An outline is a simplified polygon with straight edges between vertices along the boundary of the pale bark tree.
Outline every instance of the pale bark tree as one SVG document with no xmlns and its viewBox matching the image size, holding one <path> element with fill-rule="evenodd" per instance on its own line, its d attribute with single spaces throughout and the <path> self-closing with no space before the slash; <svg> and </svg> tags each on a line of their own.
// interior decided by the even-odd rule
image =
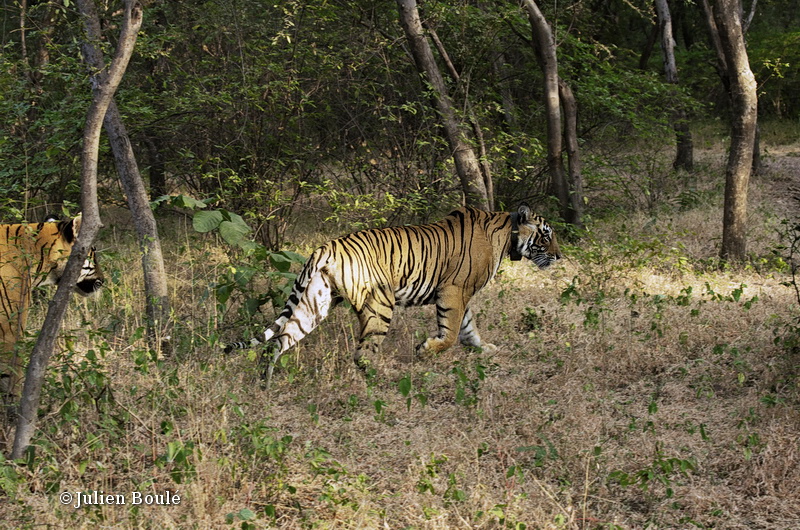
<svg viewBox="0 0 800 530">
<path fill-rule="evenodd" d="M 114 158 L 116 169 L 130 209 L 139 238 L 145 290 L 146 321 L 148 333 L 148 341 L 151 348 L 157 351 L 169 348 L 168 339 L 171 327 L 170 306 L 165 266 L 156 221 L 149 203 L 148 196 L 127 131 L 115 102 L 112 100 L 105 115 L 104 124 Z M 85 41 L 82 46 L 82 51 L 85 61 L 93 72 L 103 70 L 105 63 L 100 46 L 102 36 L 99 16 L 93 1 L 79 0 L 79 6 L 83 15 L 87 32 Z"/>
<path fill-rule="evenodd" d="M 11 459 L 21 458 L 29 445 L 35 429 L 35 422 L 45 374 L 73 288 L 81 272 L 82 266 L 101 226 L 97 193 L 97 171 L 100 136 L 105 114 L 126 69 L 142 22 L 142 8 L 138 0 L 125 0 L 122 27 L 114 58 L 108 68 L 97 72 L 92 78 L 92 96 L 83 133 L 82 166 L 81 172 L 82 190 L 81 197 L 82 219 L 81 229 L 53 299 L 50 303 L 44 324 L 30 357 L 24 384 Z M 90 0 L 80 0 L 79 4 Z"/>
<path fill-rule="evenodd" d="M 492 209 L 480 163 L 471 145 L 467 129 L 456 114 L 443 77 L 436 62 L 431 48 L 423 29 L 418 10 L 416 0 L 397 0 L 400 17 L 400 21 L 408 41 L 411 53 L 420 74 L 424 75 L 434 94 L 433 98 L 453 157 L 456 170 L 460 180 L 466 204 L 486 210 Z"/>
<path fill-rule="evenodd" d="M 583 209 L 583 200 L 581 179 L 579 169 L 577 134 L 577 109 L 572 92 L 564 81 L 559 78 L 555 36 L 545 17 L 534 0 L 523 0 L 522 4 L 528 16 L 533 36 L 532 42 L 544 79 L 544 91 L 547 131 L 548 168 L 551 178 L 551 191 L 558 199 L 561 206 L 562 216 L 567 222 L 577 226 L 582 224 L 581 214 Z M 570 161 L 572 183 L 568 181 L 564 168 L 563 154 L 565 137 L 571 154 L 576 158 Z M 568 105 L 567 128 L 562 125 L 562 95 L 571 100 Z M 560 91 L 560 85 L 567 88 Z"/>
<path fill-rule="evenodd" d="M 567 173 L 570 190 L 570 204 L 567 212 L 569 216 L 566 221 L 579 228 L 583 228 L 584 196 L 583 190 L 582 167 L 577 132 L 577 103 L 571 88 L 566 82 L 559 78 L 559 96 L 563 111 L 564 129 L 564 140 L 568 163 Z"/>
<path fill-rule="evenodd" d="M 709 30 L 712 45 L 716 55 L 715 67 L 727 94 L 731 99 L 731 83 L 730 74 L 728 66 L 728 60 L 721 41 L 719 28 L 714 15 L 714 10 L 708 0 L 702 0 L 702 5 Z M 760 129 L 757 122 L 756 128 L 753 152 L 752 172 L 757 175 L 761 169 L 760 144 Z M 746 35 L 747 29 L 755 14 L 757 4 L 757 0 L 753 0 L 750 10 L 742 24 L 742 34 Z M 741 3 L 738 3 L 737 11 L 741 20 L 744 15 Z"/>
<path fill-rule="evenodd" d="M 717 35 L 729 88 L 732 111 L 731 142 L 726 171 L 726 181 L 724 205 L 722 246 L 720 254 L 723 259 L 743 260 L 746 256 L 746 241 L 748 186 L 753 164 L 757 124 L 757 86 L 755 78 L 750 68 L 743 32 L 741 11 L 737 0 L 715 0 L 710 4 L 706 4 L 708 14 L 714 14 L 710 19 L 717 31 Z"/>
<path fill-rule="evenodd" d="M 715 19 L 712 7 L 708 0 L 702 0 L 702 5 L 709 29 L 709 33 L 716 56 L 715 68 L 727 93 L 730 93 L 730 81 L 728 75 L 727 59 L 721 43 L 719 30 Z"/>
<path fill-rule="evenodd" d="M 490 207 L 494 204 L 492 170 L 488 158 L 488 154 L 485 139 L 479 122 L 474 112 L 468 95 L 465 95 L 464 105 L 468 118 L 479 152 L 479 162 L 488 201 Z M 430 34 L 435 46 L 446 66 L 451 76 L 457 83 L 461 83 L 461 76 L 452 61 L 443 43 L 434 29 L 429 28 L 423 23 L 423 27 Z"/>
<path fill-rule="evenodd" d="M 668 0 L 655 0 L 659 28 L 666 82 L 677 87 L 678 83 L 678 75 L 674 52 L 675 43 L 672 20 Z M 685 111 L 679 108 L 673 112 L 672 121 L 676 136 L 676 156 L 672 166 L 676 169 L 681 169 L 692 172 L 693 167 L 693 142 Z"/>
</svg>

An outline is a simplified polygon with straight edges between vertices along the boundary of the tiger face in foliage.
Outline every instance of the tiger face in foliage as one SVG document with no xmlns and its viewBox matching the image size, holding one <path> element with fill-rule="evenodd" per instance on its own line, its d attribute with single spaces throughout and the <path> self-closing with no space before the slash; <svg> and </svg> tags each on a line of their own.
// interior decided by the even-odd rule
<svg viewBox="0 0 800 530">
<path fill-rule="evenodd" d="M 81 215 L 67 221 L 24 224 L 0 224 L 0 391 L 6 399 L 19 396 L 23 362 L 14 351 L 14 345 L 25 329 L 33 288 L 44 285 L 55 285 L 59 282 L 80 229 Z M 76 290 L 80 294 L 86 296 L 98 290 L 103 285 L 103 275 L 97 264 L 95 253 L 92 248 L 83 265 Z"/>
<path fill-rule="evenodd" d="M 384 339 L 390 324 L 395 306 L 435 304 L 438 324 L 438 335 L 427 339 L 416 348 L 419 353 L 436 353 L 451 347 L 457 340 L 466 345 L 479 348 L 483 345 L 468 304 L 473 296 L 494 277 L 504 256 L 519 261 L 523 256 L 544 269 L 561 257 L 555 234 L 542 217 L 533 214 L 527 205 L 522 205 L 516 213 L 488 212 L 465 207 L 453 212 L 439 222 L 427 225 L 364 230 L 331 241 L 318 248 L 306 262 L 278 319 L 263 334 L 263 339 L 229 345 L 225 351 L 267 343 L 274 349 L 272 361 L 267 368 L 267 386 L 275 365 L 282 354 L 315 328 L 338 302 L 346 299 L 356 312 L 360 325 L 359 342 L 353 359 L 359 367 L 364 368 L 367 356 L 375 351 Z"/>
</svg>

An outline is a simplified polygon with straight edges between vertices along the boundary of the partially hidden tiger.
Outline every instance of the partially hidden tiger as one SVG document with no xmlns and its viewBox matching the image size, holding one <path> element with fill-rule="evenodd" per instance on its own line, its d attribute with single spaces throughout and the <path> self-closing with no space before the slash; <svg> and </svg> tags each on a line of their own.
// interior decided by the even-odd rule
<svg viewBox="0 0 800 530">
<path fill-rule="evenodd" d="M 82 219 L 79 213 L 75 218 L 61 221 L 51 221 L 40 223 L 0 224 L 0 392 L 7 407 L 11 406 L 20 395 L 24 362 L 15 345 L 25 332 L 33 288 L 45 285 L 57 285 L 63 273 L 69 256 L 79 233 Z M 75 290 L 83 296 L 88 296 L 102 287 L 104 279 L 93 247 L 83 265 Z"/>
<path fill-rule="evenodd" d="M 354 361 L 363 370 L 386 336 L 395 307 L 435 304 L 439 334 L 420 343 L 416 349 L 418 354 L 437 353 L 452 347 L 458 338 L 463 345 L 479 348 L 495 347 L 483 343 L 475 325 L 474 316 L 468 305 L 472 297 L 495 276 L 503 259 L 520 260 L 525 257 L 543 270 L 562 257 L 553 228 L 540 216 L 533 214 L 529 206 L 523 203 L 515 212 L 488 212 L 468 207 L 455 210 L 440 221 L 432 224 L 363 230 L 332 240 L 315 250 L 297 277 L 286 304 L 276 321 L 257 338 L 227 345 L 224 351 L 265 346 L 268 364 L 263 375 L 265 386 L 269 387 L 274 368 L 281 355 L 313 330 L 328 314 L 331 308 L 345 300 L 350 303 L 358 318 L 360 329 Z"/>
</svg>

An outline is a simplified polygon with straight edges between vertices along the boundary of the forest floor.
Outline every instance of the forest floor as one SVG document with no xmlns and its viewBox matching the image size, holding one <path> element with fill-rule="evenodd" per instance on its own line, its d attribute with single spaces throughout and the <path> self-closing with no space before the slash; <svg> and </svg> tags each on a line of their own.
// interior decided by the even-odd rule
<svg viewBox="0 0 800 530">
<path fill-rule="evenodd" d="M 720 151 L 699 155 L 713 179 L 700 184 L 710 191 L 690 203 L 597 219 L 581 242 L 564 244 L 565 259 L 544 273 L 524 263 L 504 262 L 500 275 L 472 303 L 483 338 L 499 347 L 491 354 L 457 347 L 434 358 L 417 359 L 409 352 L 435 327 L 432 308 L 399 309 L 381 353 L 372 361 L 376 372 L 365 379 L 352 365 L 354 316 L 340 309 L 285 357 L 270 390 L 260 388 L 252 352 L 222 357 L 213 338 L 234 339 L 244 330 L 231 328 L 209 289 L 227 269 L 227 256 L 218 243 L 193 233 L 188 222 L 174 222 L 165 240 L 178 325 L 173 356 L 157 360 L 142 343 L 141 274 L 131 227 L 108 222 L 101 246 L 109 283 L 101 298 L 75 306 L 67 326 L 72 335 L 53 364 L 41 416 L 36 455 L 26 466 L 0 461 L 0 487 L 8 497 L 0 506 L 0 527 L 108 528 L 668 528 L 787 529 L 800 527 L 800 312 L 789 272 L 784 232 L 800 214 L 794 186 L 800 186 L 800 146 L 767 146 L 766 172 L 752 180 L 748 263 L 720 268 L 721 196 L 718 180 L 725 170 Z M 312 234 L 298 251 L 306 254 L 320 239 Z M 115 495 L 102 503 L 78 492 Z"/>
<path fill-rule="evenodd" d="M 776 146 L 770 150 L 765 169 L 765 187 L 769 196 L 775 203 L 777 209 L 796 216 L 800 209 L 800 146 L 791 145 L 789 146 Z"/>
</svg>

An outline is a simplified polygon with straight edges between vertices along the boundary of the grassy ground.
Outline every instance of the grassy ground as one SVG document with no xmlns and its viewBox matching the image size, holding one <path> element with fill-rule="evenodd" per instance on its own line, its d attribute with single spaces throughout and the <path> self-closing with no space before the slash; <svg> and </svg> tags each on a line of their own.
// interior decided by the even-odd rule
<svg viewBox="0 0 800 530">
<path fill-rule="evenodd" d="M 783 262 L 775 256 L 781 219 L 795 217 L 796 204 L 786 189 L 796 174 L 797 149 L 776 146 L 766 174 L 754 180 L 751 211 L 751 261 L 747 266 L 717 267 L 722 198 L 717 181 L 698 182 L 693 192 L 647 213 L 614 213 L 592 222 L 590 233 L 578 243 L 565 246 L 566 259 L 549 272 L 536 272 L 529 264 L 505 262 L 498 278 L 473 302 L 484 339 L 499 346 L 493 355 L 456 348 L 435 358 L 413 359 L 409 352 L 434 326 L 431 308 L 400 309 L 372 375 L 365 380 L 351 365 L 353 316 L 341 308 L 286 357 L 269 392 L 259 387 L 253 361 L 246 353 L 223 358 L 212 343 L 218 335 L 228 340 L 240 334 L 207 293 L 227 260 L 220 244 L 194 234 L 189 226 L 174 221 L 165 237 L 176 315 L 175 354 L 156 361 L 140 340 L 142 279 L 130 228 L 122 218 L 110 221 L 101 243 L 110 285 L 98 299 L 74 307 L 66 327 L 75 330 L 54 363 L 43 407 L 35 458 L 30 466 L 1 465 L 0 482 L 7 498 L 0 505 L 0 526 L 69 528 L 255 528 L 268 527 L 375 528 L 800 528 L 800 355 L 785 342 L 796 336 L 797 302 Z M 88 498 L 91 504 L 77 509 L 61 502 L 65 491 L 77 502 L 77 492 L 112 494 L 119 505 Z M 721 155 L 700 155 L 709 175 L 719 175 Z M 304 253 L 321 240 L 297 235 Z"/>
</svg>

